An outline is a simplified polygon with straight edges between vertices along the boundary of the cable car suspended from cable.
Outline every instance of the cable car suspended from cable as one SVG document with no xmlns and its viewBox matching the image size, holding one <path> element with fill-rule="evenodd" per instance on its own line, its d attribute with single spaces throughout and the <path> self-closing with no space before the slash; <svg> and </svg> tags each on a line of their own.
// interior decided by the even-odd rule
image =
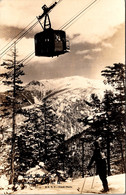
<svg viewBox="0 0 126 195">
<path fill-rule="evenodd" d="M 48 8 L 45 4 L 42 8 L 44 11 L 44 13 L 40 16 L 38 18 L 39 23 L 41 18 L 45 16 L 44 25 L 44 29 L 43 27 L 41 23 L 40 23 L 43 29 L 43 31 L 38 33 L 34 36 L 35 42 L 35 56 L 44 56 L 49 57 L 58 56 L 67 52 L 69 52 L 70 48 L 69 46 L 69 42 L 66 38 L 66 34 L 65 31 L 61 30 L 54 30 L 51 28 L 51 24 L 50 19 L 48 13 L 56 4 L 56 3 L 50 7 Z"/>
</svg>

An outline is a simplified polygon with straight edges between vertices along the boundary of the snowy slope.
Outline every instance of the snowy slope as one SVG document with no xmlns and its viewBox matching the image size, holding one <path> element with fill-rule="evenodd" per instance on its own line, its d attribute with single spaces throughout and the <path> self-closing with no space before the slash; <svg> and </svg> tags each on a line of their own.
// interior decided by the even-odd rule
<svg viewBox="0 0 126 195">
<path fill-rule="evenodd" d="M 73 181 L 69 180 L 60 184 L 51 184 L 41 185 L 34 187 L 25 188 L 24 190 L 17 191 L 13 194 L 97 194 L 101 193 L 102 187 L 101 181 L 98 176 L 92 177 L 79 178 L 74 180 Z M 108 182 L 110 190 L 105 194 L 124 194 L 125 192 L 125 174 L 122 174 L 120 175 L 109 176 L 108 178 Z"/>
</svg>

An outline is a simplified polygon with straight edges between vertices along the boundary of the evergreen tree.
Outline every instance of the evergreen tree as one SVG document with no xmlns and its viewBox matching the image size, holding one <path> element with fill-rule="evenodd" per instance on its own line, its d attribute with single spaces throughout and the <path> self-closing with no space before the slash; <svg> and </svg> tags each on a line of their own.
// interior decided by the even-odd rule
<svg viewBox="0 0 126 195">
<path fill-rule="evenodd" d="M 47 165 L 48 165 L 49 169 L 57 169 L 59 162 L 58 158 L 59 159 L 57 151 L 58 146 L 64 141 L 64 137 L 60 134 L 57 133 L 58 129 L 57 130 L 59 122 L 58 117 L 56 113 L 56 108 L 54 108 L 52 102 L 51 98 L 47 98 L 43 99 L 43 105 L 41 107 L 41 111 L 43 112 L 44 116 L 44 137 L 45 149 L 45 153 L 44 160 Z"/>
<path fill-rule="evenodd" d="M 44 121 L 43 114 L 38 107 L 33 106 L 31 109 L 23 109 L 23 113 L 25 117 L 24 121 L 20 127 L 18 133 L 18 134 L 16 137 L 16 154 L 17 164 L 17 168 L 16 173 L 17 171 L 17 176 L 20 174 L 24 174 L 26 171 L 32 167 L 34 167 L 39 162 L 44 160 L 43 155 L 44 157 L 44 132 L 43 134 Z"/>
<path fill-rule="evenodd" d="M 5 68 L 5 72 L 0 74 L 0 76 L 3 80 L 2 83 L 8 87 L 8 89 L 5 94 L 5 97 L 2 102 L 0 106 L 1 106 L 1 116 L 2 118 L 6 118 L 9 122 L 10 119 L 12 119 L 12 140 L 11 147 L 12 145 L 11 154 L 11 158 L 10 156 L 11 162 L 10 182 L 10 183 L 14 183 L 14 177 L 15 173 L 14 170 L 15 152 L 15 145 L 16 127 L 16 115 L 19 111 L 21 107 L 21 103 L 22 103 L 19 97 L 20 93 L 22 93 L 23 89 L 24 88 L 20 85 L 24 82 L 19 78 L 24 75 L 24 73 L 22 69 L 23 68 L 23 64 L 18 61 L 17 60 L 17 55 L 16 46 L 14 46 L 14 48 L 12 52 L 9 56 L 1 65 L 2 66 Z"/>
<path fill-rule="evenodd" d="M 20 128 L 17 136 L 16 147 L 17 170 L 17 176 L 20 174 L 24 174 L 27 170 L 36 165 L 40 162 L 44 162 L 48 170 L 56 169 L 60 167 L 60 163 L 61 159 L 59 159 L 58 151 L 57 149 L 60 144 L 62 144 L 63 140 L 63 136 L 62 135 L 57 133 L 57 130 L 58 118 L 56 114 L 56 110 L 52 107 L 52 102 L 48 100 L 44 101 L 41 105 L 36 106 L 32 106 L 32 108 L 28 109 L 24 109 L 23 112 L 25 116 L 25 119 L 23 124 Z"/>
<path fill-rule="evenodd" d="M 104 98 L 100 101 L 97 96 L 98 95 L 92 94 L 91 96 L 91 100 L 90 102 L 86 101 L 86 104 L 90 107 L 93 112 L 93 116 L 91 120 L 89 117 L 87 117 L 79 120 L 79 122 L 83 122 L 85 126 L 86 125 L 89 125 L 92 129 L 93 130 L 89 132 L 96 137 L 96 138 L 100 136 L 102 137 L 106 146 L 107 152 L 108 176 L 109 175 L 111 174 L 110 169 L 110 162 L 111 156 L 112 151 L 110 149 L 110 145 L 115 142 L 116 139 L 116 147 L 120 146 L 120 151 L 118 151 L 118 157 L 120 152 L 121 153 L 122 161 L 122 166 L 120 167 L 123 167 L 122 172 L 125 170 L 125 162 L 124 158 L 125 144 L 125 120 L 124 122 L 125 116 L 125 88 L 124 84 L 125 78 L 124 74 L 125 70 L 124 69 L 125 65 L 118 63 L 120 64 L 115 64 L 112 66 L 107 66 L 105 70 L 102 71 L 102 76 L 106 77 L 105 78 L 104 82 L 105 84 L 109 84 L 112 86 L 112 90 L 106 90 L 104 94 Z"/>
<path fill-rule="evenodd" d="M 106 77 L 105 78 L 104 82 L 105 84 L 109 84 L 113 87 L 113 91 L 109 92 L 110 93 L 108 94 L 113 93 L 113 96 L 111 106 L 111 114 L 110 116 L 111 120 L 112 125 L 113 123 L 113 127 L 116 131 L 115 132 L 116 138 L 118 141 L 120 148 L 122 160 L 122 168 L 123 166 L 122 173 L 124 169 L 125 172 L 126 170 L 124 157 L 125 145 L 125 89 L 126 91 L 125 84 L 125 65 L 121 63 L 117 63 L 119 64 L 113 64 L 113 66 L 107 66 L 105 70 L 102 71 L 102 76 Z"/>
</svg>

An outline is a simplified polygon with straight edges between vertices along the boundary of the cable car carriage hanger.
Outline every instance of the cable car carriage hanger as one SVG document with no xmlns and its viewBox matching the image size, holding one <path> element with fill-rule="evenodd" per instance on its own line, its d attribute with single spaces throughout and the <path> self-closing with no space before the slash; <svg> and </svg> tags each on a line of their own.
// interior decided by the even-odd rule
<svg viewBox="0 0 126 195">
<path fill-rule="evenodd" d="M 43 31 L 38 33 L 34 36 L 35 42 L 35 56 L 44 56 L 49 57 L 58 56 L 67 52 L 69 52 L 70 49 L 69 42 L 66 38 L 66 34 L 65 31 L 61 30 L 54 30 L 51 28 L 51 24 L 50 19 L 48 13 L 57 3 L 56 1 L 51 7 L 50 5 L 49 9 L 45 4 L 42 8 L 43 10 L 43 14 L 37 18 L 40 24 L 43 29 Z M 43 17 L 45 17 L 44 22 L 44 28 L 42 25 L 40 21 Z"/>
</svg>

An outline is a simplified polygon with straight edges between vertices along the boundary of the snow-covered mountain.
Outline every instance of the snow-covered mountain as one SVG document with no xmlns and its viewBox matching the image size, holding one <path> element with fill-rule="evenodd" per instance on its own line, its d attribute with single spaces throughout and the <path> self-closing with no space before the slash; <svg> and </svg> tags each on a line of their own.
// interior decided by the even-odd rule
<svg viewBox="0 0 126 195">
<path fill-rule="evenodd" d="M 30 105 L 24 107 L 30 110 L 31 109 L 35 109 L 35 106 L 42 105 L 44 101 L 44 100 L 49 101 L 51 106 L 55 111 L 55 112 L 59 119 L 59 125 L 57 129 L 56 128 L 57 133 L 61 134 L 65 133 L 66 134 L 66 138 L 69 138 L 74 135 L 82 131 L 82 128 L 84 131 L 84 127 L 80 125 L 81 126 L 77 127 L 77 118 L 82 117 L 88 116 L 92 117 L 92 112 L 88 105 L 86 105 L 85 101 L 90 101 L 91 94 L 95 93 L 101 99 L 103 96 L 105 90 L 108 89 L 108 86 L 104 85 L 103 81 L 97 80 L 92 80 L 82 77 L 78 76 L 74 76 L 72 77 L 68 77 L 57 79 L 44 80 L 36 81 L 32 81 L 25 86 L 25 96 Z M 30 97 L 30 101 L 29 100 Z"/>
<path fill-rule="evenodd" d="M 83 77 L 75 76 L 73 77 L 69 77 L 58 79 L 45 80 L 37 81 L 32 81 L 24 86 L 24 91 L 20 94 L 18 94 L 17 98 L 20 103 L 19 105 L 23 108 L 23 112 L 16 115 L 16 131 L 17 137 L 21 139 L 25 147 L 20 146 L 20 150 L 24 155 L 24 152 L 30 151 L 30 157 L 24 159 L 26 169 L 29 169 L 32 164 L 34 159 L 37 164 L 41 157 L 44 158 L 43 156 L 45 151 L 43 145 L 48 140 L 47 146 L 49 155 L 55 153 L 58 146 L 63 142 L 68 146 L 67 152 L 75 151 L 77 155 L 76 156 L 78 159 L 77 163 L 81 162 L 82 152 L 80 140 L 85 137 L 87 140 L 85 151 L 85 158 L 88 162 L 89 156 L 88 152 L 93 139 L 92 135 L 88 135 L 88 132 L 93 129 L 87 125 L 84 126 L 83 121 L 82 123 L 77 119 L 92 119 L 96 114 L 91 105 L 88 101 L 90 101 L 91 94 L 96 94 L 101 100 L 105 90 L 110 88 L 101 81 L 87 79 Z M 5 132 L 2 140 L 3 144 L 5 143 L 6 151 L 1 158 L 0 165 L 6 160 L 5 167 L 8 166 L 7 157 L 10 150 L 11 142 L 9 141 L 11 137 L 12 126 L 12 122 L 9 118 L 7 121 L 0 121 L 0 126 L 6 127 L 6 135 Z M 5 93 L 0 94 L 0 103 L 5 97 Z M 77 165 L 81 171 L 81 163 Z M 40 143 L 42 144 L 40 148 L 38 148 Z M 29 158 L 31 164 L 29 165 Z M 24 171 L 24 165 L 22 165 Z M 71 160 L 73 158 L 70 156 Z"/>
<path fill-rule="evenodd" d="M 60 99 L 60 94 L 62 94 L 62 99 L 63 97 L 63 96 L 67 96 L 68 100 L 71 96 L 78 96 L 78 97 L 82 95 L 82 93 L 85 94 L 85 97 L 89 98 L 92 93 L 96 93 L 99 97 L 100 98 L 102 97 L 105 90 L 108 89 L 108 86 L 104 85 L 103 81 L 99 80 L 93 80 L 78 76 L 71 76 L 73 77 L 68 77 L 57 79 L 44 80 L 36 81 L 32 81 L 28 84 L 26 85 L 25 89 L 31 92 L 32 92 L 36 102 L 36 98 L 40 100 L 41 100 L 46 96 L 50 94 L 53 96 L 53 93 L 54 93 L 54 96 L 58 95 Z M 53 92 L 58 92 L 56 93 Z"/>
<path fill-rule="evenodd" d="M 92 116 L 90 109 L 84 102 L 89 100 L 92 93 L 95 93 L 101 99 L 103 96 L 105 90 L 109 88 L 101 81 L 99 80 L 93 80 L 78 76 L 71 76 L 73 77 L 68 77 L 57 79 L 44 80 L 36 81 L 32 81 L 26 85 L 25 85 L 23 94 L 19 94 L 18 98 L 20 102 L 24 102 L 20 105 L 30 111 L 30 109 L 34 109 L 39 105 L 43 104 L 44 99 L 45 100 L 49 100 L 51 105 L 59 118 L 60 123 L 63 123 L 64 118 L 66 121 L 67 125 L 65 128 L 65 124 L 61 124 L 64 128 L 58 128 L 58 133 L 63 133 L 65 132 L 67 136 L 66 137 L 68 138 L 76 134 L 76 133 L 81 131 L 81 129 L 80 128 L 76 128 L 76 123 L 77 117 L 84 117 L 85 115 Z M 22 119 L 23 117 L 19 115 L 17 115 L 17 123 L 20 124 L 22 123 Z M 0 102 L 3 99 L 5 94 L 1 92 L 0 97 Z M 75 107 L 77 107 L 78 111 L 76 111 Z"/>
</svg>

